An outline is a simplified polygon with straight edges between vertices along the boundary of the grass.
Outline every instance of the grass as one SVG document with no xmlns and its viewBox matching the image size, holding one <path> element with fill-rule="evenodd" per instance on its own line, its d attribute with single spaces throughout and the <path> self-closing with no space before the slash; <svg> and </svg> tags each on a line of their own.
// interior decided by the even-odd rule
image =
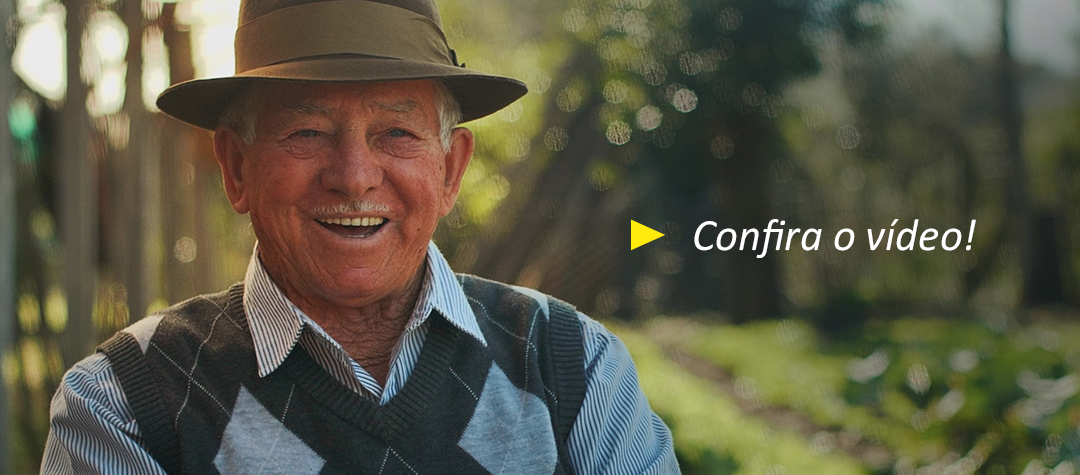
<svg viewBox="0 0 1080 475">
<path fill-rule="evenodd" d="M 896 473 L 923 468 L 951 473 L 1020 473 L 1032 467 L 1080 466 L 1080 363 L 1080 324 L 1047 322 L 1024 327 L 1014 325 L 993 327 L 978 321 L 906 318 L 871 324 L 844 340 L 826 341 L 810 326 L 795 320 L 769 321 L 736 326 L 667 317 L 638 328 L 614 327 L 638 363 L 642 387 L 656 411 L 670 423 L 686 473 L 793 473 L 803 474 Z M 854 434 L 892 454 L 890 466 L 865 466 L 849 454 L 861 456 L 860 449 L 823 451 L 811 437 L 781 428 L 760 413 L 745 408 L 747 399 L 763 407 L 802 414 L 823 432 Z M 715 384 L 677 364 L 665 350 L 684 354 L 721 370 L 729 384 Z"/>
<path fill-rule="evenodd" d="M 674 443 L 681 457 L 684 473 L 730 473 L 744 475 L 808 474 L 855 475 L 868 473 L 857 461 L 843 454 L 817 452 L 808 440 L 796 433 L 774 429 L 762 420 L 746 416 L 733 399 L 707 382 L 694 376 L 665 358 L 660 347 L 640 332 L 624 327 L 613 327 L 614 331 L 627 345 L 636 363 L 643 390 L 648 397 L 654 410 L 664 418 L 673 430 Z"/>
</svg>

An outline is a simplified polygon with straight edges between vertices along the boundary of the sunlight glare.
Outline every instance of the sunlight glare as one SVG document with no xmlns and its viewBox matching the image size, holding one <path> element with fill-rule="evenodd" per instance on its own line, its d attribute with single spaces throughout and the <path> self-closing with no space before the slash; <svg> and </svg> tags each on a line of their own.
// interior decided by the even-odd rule
<svg viewBox="0 0 1080 475">
<path fill-rule="evenodd" d="M 32 89 L 53 102 L 64 98 L 66 67 L 63 59 L 65 55 L 65 43 L 63 26 L 64 10 L 61 6 L 54 4 L 43 8 L 35 21 L 27 24 L 21 29 L 12 60 L 13 71 Z"/>
</svg>

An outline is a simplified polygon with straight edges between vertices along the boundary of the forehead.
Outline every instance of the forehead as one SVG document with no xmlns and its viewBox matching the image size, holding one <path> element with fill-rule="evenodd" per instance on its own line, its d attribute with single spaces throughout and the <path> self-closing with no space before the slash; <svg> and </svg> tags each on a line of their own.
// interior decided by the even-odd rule
<svg viewBox="0 0 1080 475">
<path fill-rule="evenodd" d="M 277 82 L 267 85 L 261 94 L 262 113 L 290 113 L 332 115 L 342 113 L 380 112 L 404 116 L 425 117 L 434 117 L 437 113 L 436 106 L 437 90 L 433 80 L 419 80 L 415 81 L 404 81 L 361 83 L 293 83 Z"/>
</svg>

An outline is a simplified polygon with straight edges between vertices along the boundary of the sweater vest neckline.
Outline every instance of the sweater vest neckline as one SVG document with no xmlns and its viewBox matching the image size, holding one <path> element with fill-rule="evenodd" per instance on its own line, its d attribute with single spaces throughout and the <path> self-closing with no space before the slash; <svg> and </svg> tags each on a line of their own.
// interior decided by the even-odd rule
<svg viewBox="0 0 1080 475">
<path fill-rule="evenodd" d="M 417 362 L 405 385 L 384 405 L 362 396 L 344 385 L 323 369 L 302 347 L 298 346 L 278 369 L 294 381 L 298 388 L 336 414 L 359 428 L 387 439 L 396 439 L 406 432 L 429 407 L 437 401 L 437 389 L 447 380 L 447 372 L 439 369 L 446 367 L 454 353 L 463 349 L 459 344 L 462 335 L 443 318 L 431 318 L 431 326 Z"/>
<path fill-rule="evenodd" d="M 402 389 L 383 406 L 352 391 L 319 365 L 303 346 L 297 346 L 274 372 L 259 378 L 251 333 L 242 304 L 243 286 L 239 284 L 222 293 L 198 297 L 161 312 L 153 324 L 120 332 L 100 348 L 111 361 L 149 452 L 167 473 L 213 473 L 243 470 L 245 454 L 267 452 L 259 435 L 285 429 L 288 449 L 300 447 L 301 452 L 284 452 L 273 442 L 280 471 L 296 465 L 311 474 L 309 461 L 318 461 L 319 473 L 366 473 L 368 469 L 390 473 L 504 473 L 508 460 L 534 463 L 508 468 L 515 473 L 539 473 L 552 468 L 554 474 L 572 474 L 566 443 L 585 394 L 583 341 L 576 309 L 556 299 L 538 300 L 503 284 L 469 276 L 458 277 L 488 343 L 484 346 L 443 318 L 433 318 L 414 369 Z M 246 416 L 234 420 L 236 411 Z M 548 318 L 539 317 L 544 307 Z"/>
</svg>

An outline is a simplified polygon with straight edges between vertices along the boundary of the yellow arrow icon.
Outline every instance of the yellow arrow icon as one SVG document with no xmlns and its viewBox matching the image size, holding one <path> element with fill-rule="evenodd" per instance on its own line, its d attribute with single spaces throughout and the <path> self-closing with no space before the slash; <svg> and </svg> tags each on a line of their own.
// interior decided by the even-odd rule
<svg viewBox="0 0 1080 475">
<path fill-rule="evenodd" d="M 655 240 L 665 235 L 664 234 L 643 225 L 631 219 L 631 238 L 630 249 L 632 250 Z"/>
</svg>

